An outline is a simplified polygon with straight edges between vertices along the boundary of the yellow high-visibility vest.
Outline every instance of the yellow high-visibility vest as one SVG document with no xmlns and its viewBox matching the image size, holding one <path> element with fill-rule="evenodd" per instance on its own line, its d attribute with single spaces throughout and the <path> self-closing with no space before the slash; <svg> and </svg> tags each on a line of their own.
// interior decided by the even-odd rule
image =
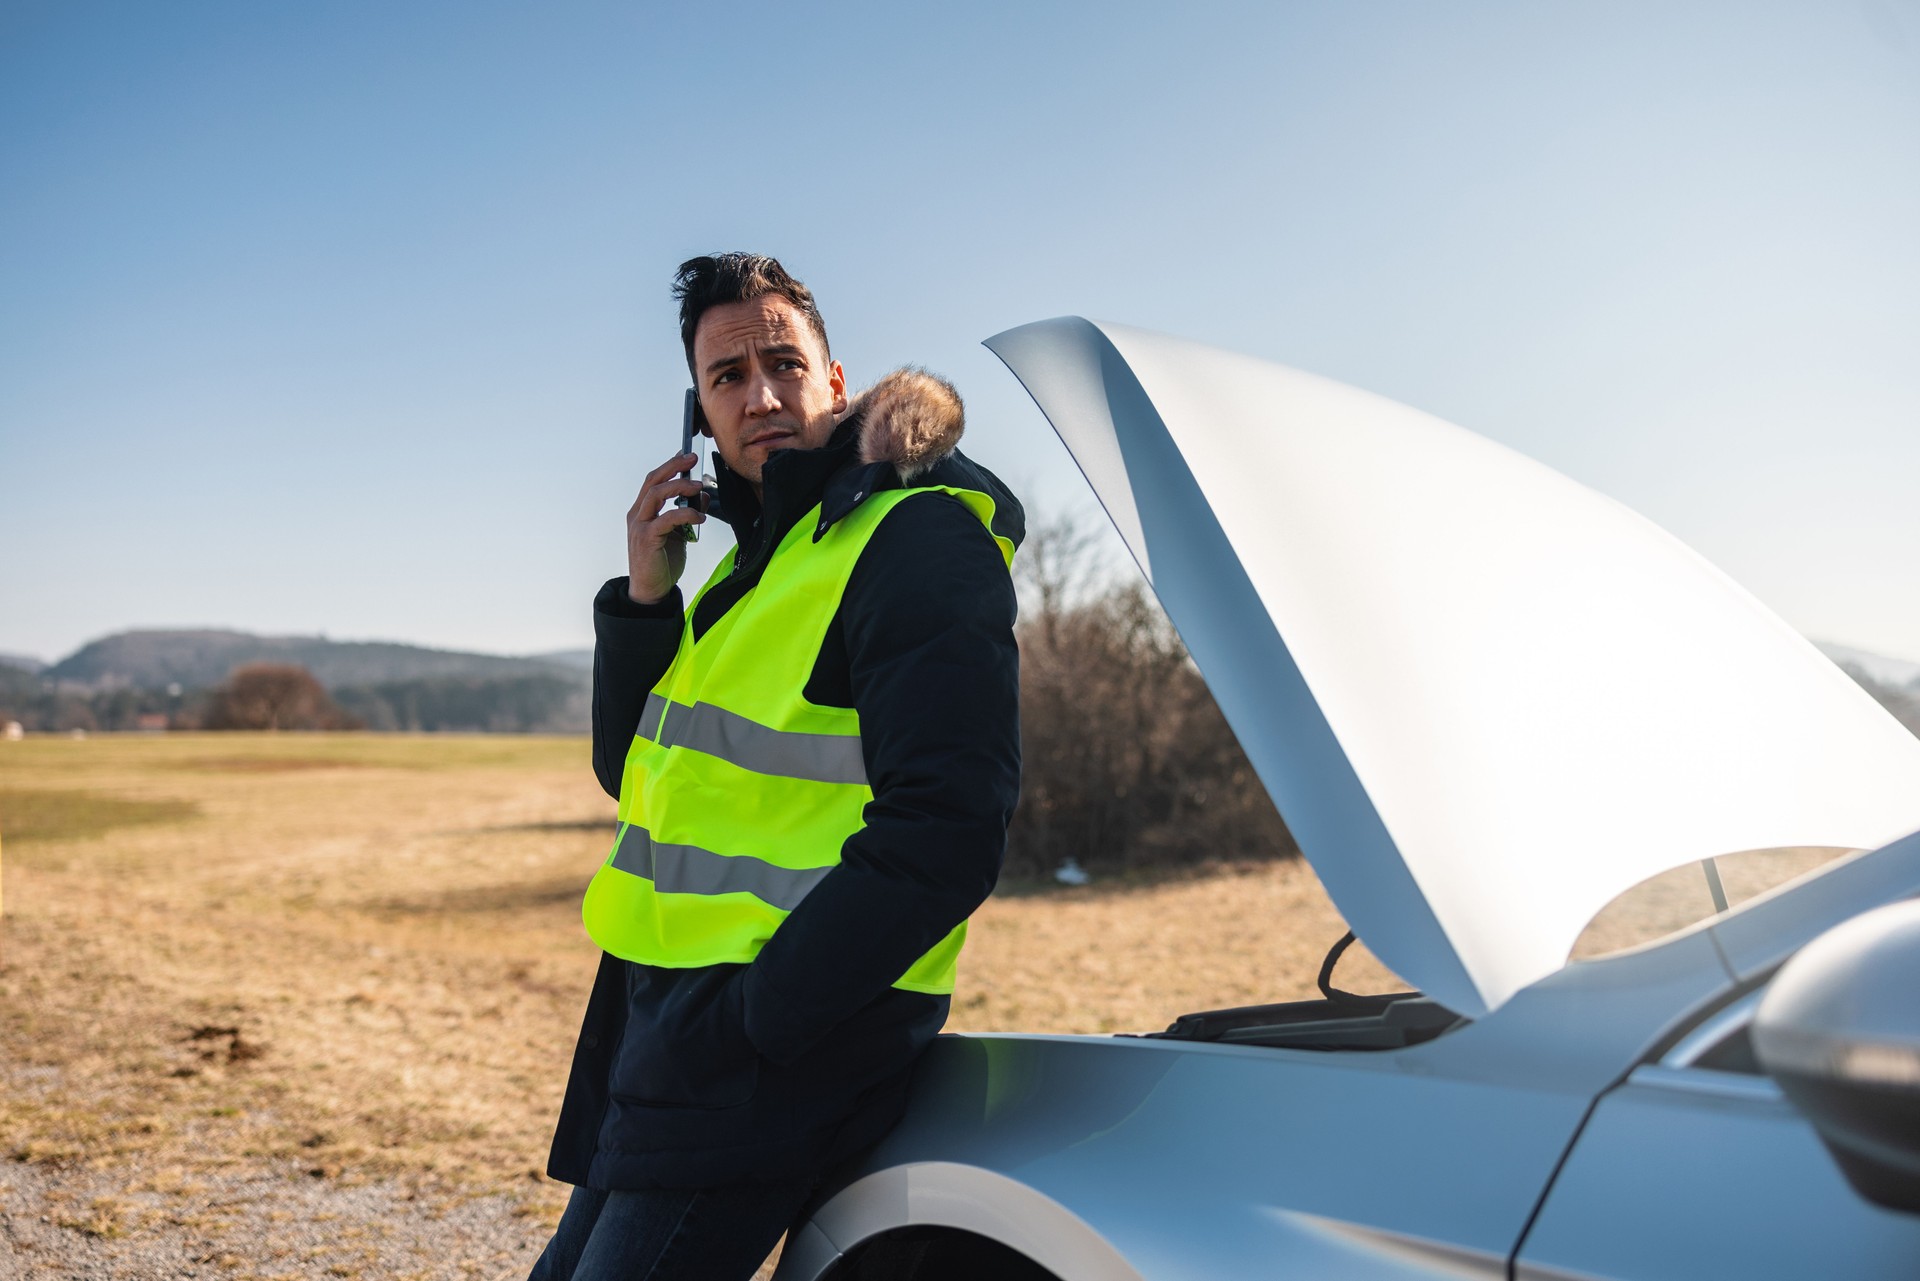
<svg viewBox="0 0 1920 1281">
<path fill-rule="evenodd" d="M 623 770 L 615 845 L 588 887 L 582 910 L 587 932 L 603 950 L 630 961 L 678 969 L 751 960 L 792 910 L 839 862 L 844 841 L 864 826 L 864 807 L 873 797 L 865 772 L 857 710 L 811 704 L 802 694 L 859 556 L 881 521 L 906 497 L 933 489 L 954 495 L 990 530 L 995 503 L 984 493 L 944 485 L 876 493 L 817 538 L 819 507 L 797 522 L 776 547 L 759 582 L 696 639 L 691 626 L 698 602 L 729 575 L 732 557 L 724 560 L 686 609 L 685 629 L 673 663 L 650 693 Z M 966 926 L 964 921 L 909 968 L 893 986 L 928 993 L 951 993 Z M 1010 567 L 1014 545 L 994 535 Z"/>
</svg>

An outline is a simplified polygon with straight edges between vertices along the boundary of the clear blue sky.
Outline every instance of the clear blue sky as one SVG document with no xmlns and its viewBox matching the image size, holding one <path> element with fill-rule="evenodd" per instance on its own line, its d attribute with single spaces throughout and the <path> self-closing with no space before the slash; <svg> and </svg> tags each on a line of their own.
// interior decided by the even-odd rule
<svg viewBox="0 0 1920 1281">
<path fill-rule="evenodd" d="M 622 565 L 622 516 L 641 474 L 674 446 L 684 372 L 665 284 L 680 258 L 725 247 L 774 252 L 814 286 L 854 381 L 915 361 L 953 376 L 970 403 L 969 448 L 1050 511 L 1091 502 L 1042 418 L 977 340 L 1011 325 L 1068 311 L 1178 333 L 1354 382 L 1500 439 L 1632 505 L 1692 543 L 1811 635 L 1920 659 L 1920 5 L 1913 0 L 1727 4 L 737 5 L 6 1 L 0 8 L 0 649 L 52 658 L 123 627 L 216 625 L 522 652 L 590 643 L 590 594 Z"/>
</svg>

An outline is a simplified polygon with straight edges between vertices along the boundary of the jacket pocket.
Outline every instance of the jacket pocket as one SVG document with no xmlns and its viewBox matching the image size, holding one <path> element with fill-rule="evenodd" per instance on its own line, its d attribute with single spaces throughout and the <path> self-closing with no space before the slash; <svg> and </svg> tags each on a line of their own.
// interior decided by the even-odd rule
<svg viewBox="0 0 1920 1281">
<path fill-rule="evenodd" d="M 719 1109 L 738 1107 L 750 1101 L 758 1088 L 759 1058 L 745 1032 L 738 966 L 684 971 L 653 970 L 638 974 L 631 983 L 629 1018 L 610 1071 L 609 1092 L 623 1102 L 666 1108 Z"/>
</svg>

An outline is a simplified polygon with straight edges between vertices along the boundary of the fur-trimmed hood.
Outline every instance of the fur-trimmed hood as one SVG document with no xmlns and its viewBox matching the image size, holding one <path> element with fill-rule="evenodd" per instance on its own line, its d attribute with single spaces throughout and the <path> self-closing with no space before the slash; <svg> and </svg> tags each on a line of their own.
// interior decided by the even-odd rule
<svg viewBox="0 0 1920 1281">
<path fill-rule="evenodd" d="M 827 444 L 817 449 L 776 450 L 766 462 L 764 496 L 727 467 L 716 451 L 711 457 L 717 480 L 707 499 L 709 513 L 733 526 L 737 536 L 778 538 L 815 503 L 820 504 L 814 538 L 818 539 L 873 494 L 903 486 L 948 486 L 985 492 L 994 502 L 991 532 L 1018 545 L 1025 536 L 1024 514 L 1018 500 L 997 477 L 956 449 L 965 428 L 960 394 L 947 381 L 920 368 L 904 367 L 888 374 L 854 397 Z M 768 523 L 761 535 L 751 534 L 764 515 Z"/>
<path fill-rule="evenodd" d="M 863 464 L 890 462 L 903 482 L 909 482 L 953 453 L 964 431 L 964 406 L 953 385 L 926 370 L 909 366 L 890 372 L 853 399 L 848 416 L 858 416 L 858 456 Z"/>
</svg>

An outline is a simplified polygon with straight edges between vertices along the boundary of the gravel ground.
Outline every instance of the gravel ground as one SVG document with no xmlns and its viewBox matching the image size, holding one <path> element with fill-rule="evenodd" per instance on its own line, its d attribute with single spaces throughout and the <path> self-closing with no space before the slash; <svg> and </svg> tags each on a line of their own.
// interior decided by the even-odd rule
<svg viewBox="0 0 1920 1281">
<path fill-rule="evenodd" d="M 531 1214 L 508 1196 L 465 1197 L 390 1181 L 353 1182 L 314 1178 L 297 1166 L 246 1169 L 173 1179 L 136 1165 L 100 1170 L 10 1161 L 0 1165 L 0 1278 L 141 1281 L 180 1278 L 390 1278 L 394 1281 L 524 1277 L 551 1228 L 546 1216 Z"/>
</svg>

